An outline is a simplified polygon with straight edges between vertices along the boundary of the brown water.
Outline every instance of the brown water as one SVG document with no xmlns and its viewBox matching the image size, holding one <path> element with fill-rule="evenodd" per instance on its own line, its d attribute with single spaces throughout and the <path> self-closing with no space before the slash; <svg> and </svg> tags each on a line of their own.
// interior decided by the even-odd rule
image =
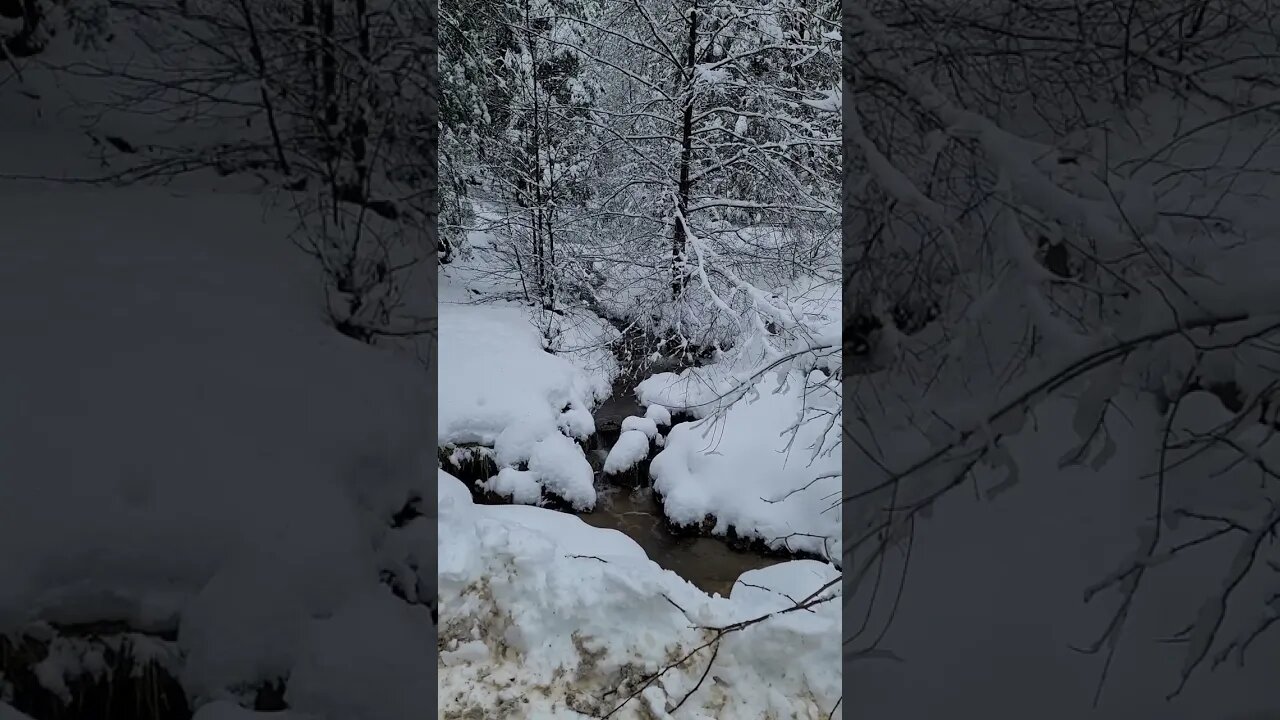
<svg viewBox="0 0 1280 720">
<path fill-rule="evenodd" d="M 584 521 L 596 527 L 618 530 L 637 542 L 659 566 L 671 570 L 706 592 L 727 596 L 736 578 L 747 570 L 762 568 L 781 562 L 780 558 L 734 549 L 718 538 L 675 535 L 668 529 L 659 503 L 651 487 L 634 488 L 615 485 L 600 472 L 608 448 L 598 447 L 588 454 L 597 474 L 598 501 L 594 511 L 578 514 Z M 613 395 L 593 412 L 598 430 L 597 442 L 612 444 L 618 437 L 616 429 L 628 415 L 642 416 L 644 411 L 631 392 L 634 380 L 620 380 L 614 387 Z"/>
<path fill-rule="evenodd" d="M 671 570 L 706 592 L 727 596 L 737 577 L 746 571 L 777 564 L 782 559 L 733 549 L 725 542 L 711 537 L 686 537 L 673 534 L 667 529 L 660 506 L 651 488 L 600 487 L 596 510 L 578 515 L 586 522 L 596 527 L 619 530 L 637 542 L 659 566 Z"/>
</svg>

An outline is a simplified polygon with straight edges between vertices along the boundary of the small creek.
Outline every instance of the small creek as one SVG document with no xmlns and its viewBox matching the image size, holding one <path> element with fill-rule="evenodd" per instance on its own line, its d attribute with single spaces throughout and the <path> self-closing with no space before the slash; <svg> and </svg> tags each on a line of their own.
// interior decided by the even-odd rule
<svg viewBox="0 0 1280 720">
<path fill-rule="evenodd" d="M 637 542 L 657 565 L 674 572 L 706 592 L 727 596 L 737 577 L 746 571 L 765 567 L 781 562 L 784 558 L 734 548 L 720 538 L 677 534 L 668 527 L 659 501 L 647 479 L 647 461 L 640 466 L 644 479 L 641 485 L 604 476 L 600 468 L 609 448 L 617 439 L 621 423 L 628 416 L 643 416 L 644 410 L 632 393 L 635 381 L 623 379 L 615 383 L 612 396 L 594 412 L 597 431 L 589 458 L 596 469 L 597 503 L 595 510 L 577 515 L 586 522 L 596 527 L 618 530 Z"/>
<path fill-rule="evenodd" d="M 782 561 L 783 559 L 734 549 L 718 538 L 676 535 L 668 529 L 659 503 L 650 488 L 630 489 L 616 486 L 601 488 L 596 509 L 578 516 L 594 527 L 618 530 L 637 542 L 657 565 L 674 572 L 706 592 L 727 596 L 737 577 L 745 571 L 765 567 Z"/>
<path fill-rule="evenodd" d="M 619 438 L 622 423 L 628 416 L 644 416 L 644 410 L 632 392 L 640 377 L 672 367 L 658 367 L 644 362 L 652 347 L 643 347 L 652 340 L 633 330 L 625 331 L 626 340 L 616 352 L 625 371 L 614 383 L 611 396 L 593 411 L 596 430 L 584 450 L 595 472 L 597 504 L 591 512 L 573 513 L 592 526 L 620 531 L 636 542 L 656 564 L 674 572 L 706 592 L 727 596 L 735 581 L 743 572 L 770 566 L 789 559 L 786 555 L 762 552 L 746 543 L 731 543 L 724 539 L 680 531 L 668 523 L 648 477 L 649 459 L 645 460 L 632 471 L 618 476 L 606 476 L 602 469 L 609 450 Z M 441 448 L 441 461 L 452 472 L 470 485 L 497 472 L 492 460 L 466 461 L 460 466 L 450 458 L 450 448 Z M 488 494 L 472 488 L 477 502 L 489 503 L 506 501 Z M 689 418 L 673 417 L 676 424 Z M 671 428 L 659 428 L 665 435 Z M 650 458 L 660 449 L 652 448 Z"/>
</svg>

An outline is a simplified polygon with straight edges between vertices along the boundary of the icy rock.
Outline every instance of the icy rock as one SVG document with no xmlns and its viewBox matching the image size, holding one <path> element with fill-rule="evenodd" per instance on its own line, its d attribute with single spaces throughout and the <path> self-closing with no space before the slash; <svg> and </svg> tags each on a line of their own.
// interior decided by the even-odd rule
<svg viewBox="0 0 1280 720">
<path fill-rule="evenodd" d="M 624 419 L 621 425 L 622 432 L 625 432 L 634 430 L 643 432 L 649 439 L 655 438 L 659 433 L 657 424 L 652 418 L 631 416 Z"/>
<path fill-rule="evenodd" d="M 607 457 L 604 467 L 605 474 L 617 474 L 630 469 L 648 457 L 650 445 L 649 437 L 643 432 L 639 430 L 626 430 L 619 438 Z"/>
<path fill-rule="evenodd" d="M 671 415 L 669 410 L 664 406 L 656 404 L 651 404 L 646 408 L 645 417 L 662 426 L 670 427 L 671 423 Z"/>
</svg>

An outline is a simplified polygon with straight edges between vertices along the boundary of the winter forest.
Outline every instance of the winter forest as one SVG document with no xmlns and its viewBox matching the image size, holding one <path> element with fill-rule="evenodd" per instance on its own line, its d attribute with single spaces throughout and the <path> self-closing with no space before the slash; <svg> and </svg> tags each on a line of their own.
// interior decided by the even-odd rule
<svg viewBox="0 0 1280 720">
<path fill-rule="evenodd" d="M 723 717 L 841 717 L 840 630 L 842 357 L 840 317 L 840 14 L 837 2 L 807 0 L 487 0 L 440 4 L 441 75 L 439 337 L 440 717 Z"/>
<path fill-rule="evenodd" d="M 843 56 L 845 397 L 845 704 L 860 717 L 1125 718 L 1265 718 L 1277 715 L 1280 490 L 1277 400 L 1280 294 L 1276 202 L 1280 197 L 1280 6 L 1270 0 L 870 1 L 845 4 Z"/>
<path fill-rule="evenodd" d="M 429 717 L 435 668 L 435 526 L 431 516 L 433 397 L 436 134 L 435 6 L 398 0 L 0 0 L 0 300 L 15 313 L 0 343 L 0 719 L 242 720 L 255 717 L 390 720 Z"/>
<path fill-rule="evenodd" d="M 1280 0 L 354 0 L 0 0 L 0 417 L 0 720 L 421 720 L 539 720 L 926 720 L 956 717 L 1052 720 L 1276 720 L 1280 712 Z"/>
</svg>

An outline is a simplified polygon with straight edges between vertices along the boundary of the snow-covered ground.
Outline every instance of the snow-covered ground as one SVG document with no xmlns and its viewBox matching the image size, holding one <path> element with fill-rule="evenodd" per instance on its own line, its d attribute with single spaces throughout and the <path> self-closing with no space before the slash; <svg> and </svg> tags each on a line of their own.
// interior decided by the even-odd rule
<svg viewBox="0 0 1280 720">
<path fill-rule="evenodd" d="M 699 418 L 696 422 L 678 424 L 667 437 L 664 448 L 654 459 L 650 471 L 669 518 L 682 525 L 697 525 L 713 517 L 712 532 L 723 535 L 731 528 L 739 535 L 770 546 L 839 559 L 842 515 L 838 502 L 841 486 L 840 298 L 838 284 L 816 285 L 784 297 L 797 313 L 805 315 L 807 333 L 778 348 L 757 336 L 707 366 L 651 376 L 637 386 L 639 401 L 662 412 L 677 411 Z"/>
<path fill-rule="evenodd" d="M 1045 401 L 1010 426 L 992 421 L 983 431 L 1017 435 L 1000 443 L 1009 454 L 948 495 L 917 523 L 911 541 L 894 551 L 879 596 L 892 598 L 905 563 L 910 569 L 897 601 L 886 603 L 851 644 L 852 651 L 870 646 L 891 611 L 894 622 L 876 645 L 881 654 L 851 661 L 847 678 L 851 707 L 868 717 L 918 720 L 961 716 L 1050 720 L 1186 720 L 1280 718 L 1280 646 L 1276 634 L 1276 562 L 1280 561 L 1273 532 L 1250 551 L 1251 532 L 1276 516 L 1274 469 L 1280 461 L 1280 443 L 1255 408 L 1237 417 L 1207 391 L 1187 393 L 1170 421 L 1154 395 L 1177 397 L 1184 373 L 1194 364 L 1202 382 L 1234 382 L 1245 397 L 1275 386 L 1274 343 L 1238 350 L 1231 337 L 1250 330 L 1220 329 L 1211 343 L 1182 337 L 1128 358 L 1127 371 L 1151 379 L 1144 393 L 1123 389 L 1119 371 L 1105 368 L 1061 397 Z M 1273 125 L 1242 122 L 1171 144 L 1168 138 L 1209 118 L 1182 103 L 1156 98 L 1135 119 L 1138 137 L 1112 136 L 1108 160 L 1126 172 L 1164 145 L 1164 156 L 1138 172 L 1159 191 L 1136 216 L 1166 212 L 1158 238 L 1178 260 L 1182 297 L 1161 285 L 1118 329 L 1122 334 L 1173 325 L 1172 314 L 1247 313 L 1271 328 L 1280 310 L 1275 273 L 1278 187 L 1273 170 L 1280 158 Z M 922 428 L 937 411 L 963 423 L 972 422 L 976 410 L 963 387 L 992 361 L 981 357 L 958 379 L 943 380 L 955 393 L 944 402 L 927 394 L 918 380 L 867 377 L 852 402 L 895 409 L 878 417 L 878 437 L 892 467 L 905 467 L 937 443 L 953 437 L 956 423 L 928 439 L 899 419 L 914 414 Z M 1085 592 L 1139 562 L 1149 563 L 1119 635 L 1088 654 L 1120 609 L 1128 583 L 1116 583 L 1086 600 Z M 949 482 L 957 467 L 950 459 L 919 475 L 901 506 Z M 884 471 L 850 451 L 862 468 L 849 479 L 858 489 L 876 483 Z M 1205 452 L 1199 442 L 1231 425 L 1228 443 Z M 1031 374 L 1038 378 L 1072 358 L 1050 354 Z M 1081 447 L 1095 425 L 1088 407 L 1101 411 L 1108 408 L 1096 442 Z M 1090 197 L 1110 201 L 1100 181 L 1081 173 Z M 1141 560 L 1153 532 L 1162 542 L 1155 560 Z M 872 591 L 868 582 L 861 598 L 849 600 L 861 614 Z M 1021 379 L 999 390 L 1004 398 L 1028 385 Z M 984 304 L 996 318 L 1003 298 Z M 1272 629 L 1243 642 L 1261 623 Z M 1195 671 L 1176 695 L 1185 672 Z"/>
<path fill-rule="evenodd" d="M 840 699 L 839 599 L 821 603 L 810 611 L 777 616 L 713 642 L 715 629 L 777 612 L 821 589 L 837 576 L 831 566 L 811 561 L 785 563 L 744 575 L 729 598 L 710 596 L 649 560 L 635 543 L 617 531 L 592 528 L 571 515 L 534 507 L 473 505 L 465 485 L 442 471 L 439 478 L 441 650 L 439 667 L 440 717 L 595 718 L 619 705 L 633 693 L 641 693 L 614 718 L 827 718 Z M 705 644 L 704 648 L 642 690 L 648 678 Z M 838 582 L 821 597 L 838 595 Z M 670 712 L 688 695 L 679 712 Z M 714 656 L 711 672 L 701 677 Z"/>
<path fill-rule="evenodd" d="M 719 536 L 732 527 L 739 535 L 776 547 L 836 559 L 840 558 L 841 514 L 838 500 L 841 486 L 841 455 L 827 447 L 815 458 L 810 455 L 830 433 L 840 432 L 838 426 L 830 427 L 820 420 L 801 425 L 792 437 L 792 426 L 801 414 L 810 415 L 818 396 L 804 393 L 805 379 L 795 375 L 765 377 L 753 389 L 758 397 L 742 399 L 717 418 L 678 424 L 667 437 L 665 447 L 653 460 L 650 470 L 668 517 L 682 525 L 699 525 L 707 515 L 715 519 L 711 531 Z"/>
<path fill-rule="evenodd" d="M 0 179 L 0 302 L 12 311 L 4 327 L 0 365 L 0 634 L 36 640 L 52 653 L 36 667 L 36 679 L 57 695 L 83 671 L 95 676 L 107 670 L 88 640 L 61 633 L 66 625 L 119 626 L 153 637 L 202 719 L 250 716 L 226 703 L 251 702 L 256 687 L 287 678 L 286 703 L 301 717 L 383 720 L 422 718 L 433 661 L 430 595 L 414 596 L 413 588 L 433 586 L 426 559 L 434 556 L 434 534 L 425 518 L 393 528 L 392 516 L 432 491 L 431 402 L 428 370 L 413 356 L 362 344 L 337 333 L 326 316 L 320 276 L 312 260 L 291 244 L 292 213 L 266 207 L 260 194 L 237 191 L 235 184 L 190 177 L 173 188 L 125 188 Z M 23 78 L 0 85 L 0 155 L 6 172 L 57 177 L 101 172 L 76 149 L 85 145 L 75 105 L 57 90 L 47 72 L 29 63 Z M 413 603 L 397 597 L 380 577 L 391 578 Z"/>
<path fill-rule="evenodd" d="M 613 327 L 584 309 L 561 315 L 537 311 L 517 302 L 499 299 L 492 276 L 474 269 L 484 265 L 483 249 L 475 251 L 479 262 L 468 268 L 442 267 L 439 300 L 439 378 L 438 445 L 477 444 L 493 448 L 501 474 L 488 484 L 488 490 L 527 502 L 538 502 L 546 491 L 580 509 L 591 509 L 596 501 L 592 469 L 577 442 L 589 438 L 596 430 L 591 410 L 609 396 L 618 368 L 606 344 L 618 336 Z"/>
<path fill-rule="evenodd" d="M 948 498 L 918 528 L 910 557 L 910 571 L 893 623 L 880 646 L 900 659 L 868 658 L 850 663 L 847 681 L 852 707 L 870 717 L 929 718 L 954 717 L 956 707 L 967 717 L 1032 717 L 1044 720 L 1131 719 L 1191 720 L 1280 717 L 1280 688 L 1274 681 L 1280 646 L 1263 638 L 1250 648 L 1244 667 L 1233 652 L 1219 665 L 1194 677 L 1179 696 L 1168 701 L 1192 646 L 1172 639 L 1198 611 L 1204 595 L 1221 587 L 1233 559 L 1233 547 L 1211 547 L 1150 571 L 1134 605 L 1110 668 L 1105 667 L 1107 647 L 1096 655 L 1075 651 L 1096 641 L 1119 606 L 1115 590 L 1085 603 L 1084 591 L 1115 572 L 1137 553 L 1141 539 L 1134 520 L 1149 516 L 1155 491 L 1147 475 L 1153 439 L 1139 428 L 1156 418 L 1150 406 L 1127 397 L 1117 399 L 1125 414 L 1107 422 L 1117 450 L 1105 473 L 1086 467 L 1058 469 L 1056 463 L 1077 442 L 1066 403 L 1053 403 L 1035 414 L 1041 433 L 1018 440 L 1012 452 L 1023 470 L 1021 482 L 989 502 L 968 491 Z M 1256 577 L 1241 588 L 1221 631 L 1234 638 L 1267 610 L 1257 602 L 1275 591 L 1274 583 Z M 1244 473 L 1231 483 L 1237 491 L 1221 498 L 1227 504 L 1256 486 L 1256 474 Z M 1223 412 L 1205 407 L 1190 412 L 1197 426 L 1221 419 Z M 1216 459 L 1200 458 L 1208 478 L 1231 461 L 1221 452 Z M 884 592 L 893 591 L 902 556 L 896 556 Z M 1195 483 L 1184 485 L 1170 503 L 1186 500 Z M 1092 703 L 1104 670 L 1108 673 L 1097 708 Z M 976 490 L 982 494 L 1000 481 L 990 477 Z M 878 613 L 870 627 L 879 628 L 884 616 Z M 1274 458 L 1280 443 L 1271 442 Z"/>
<path fill-rule="evenodd" d="M 572 309 L 555 321 L 568 332 L 548 337 L 537 330 L 547 316 L 501 296 L 484 267 L 484 237 L 476 234 L 467 261 L 442 269 L 440 320 L 441 443 L 491 443 L 500 473 L 482 486 L 526 505 L 476 506 L 463 482 L 441 471 L 439 480 L 441 653 L 439 717 L 583 718 L 602 715 L 638 693 L 615 718 L 840 718 L 839 571 L 824 562 L 794 561 L 747 573 L 728 598 L 707 594 L 646 557 L 641 547 L 620 532 L 591 527 L 575 516 L 538 507 L 544 489 L 566 499 L 595 500 L 593 473 L 580 446 L 572 441 L 595 432 L 589 411 L 608 396 L 617 368 L 602 343 L 616 337 L 615 330 L 585 309 Z M 621 471 L 644 459 L 672 421 L 665 408 L 651 403 L 642 417 L 625 418 L 620 439 L 606 459 L 606 471 Z M 807 611 L 786 613 L 723 636 L 666 672 L 660 671 L 715 638 L 717 628 L 780 611 L 820 590 L 825 600 Z M 695 459 L 694 449 L 677 444 L 682 458 Z M 677 424 L 668 438 L 680 438 L 688 427 Z M 538 461 L 541 448 L 555 448 L 544 461 Z"/>
<path fill-rule="evenodd" d="M 341 688 L 363 688 L 346 673 L 366 665 L 351 654 L 363 646 L 402 673 L 431 656 L 429 611 L 405 604 L 378 582 L 379 571 L 401 559 L 382 556 L 394 512 L 430 490 L 429 399 L 418 363 L 350 341 L 325 324 L 318 292 L 277 226 L 263 222 L 257 198 L 236 196 L 184 198 L 153 190 L 24 193 L 0 189 L 6 239 L 0 260 L 0 301 L 19 309 L 5 330 L 6 350 L 0 362 L 0 476 L 0 630 L 19 633 L 33 624 L 125 621 L 138 630 L 177 631 L 185 687 L 198 700 L 290 676 L 289 703 L 321 712 L 345 706 Z M 417 651 L 394 656 L 376 644 L 351 647 L 341 635 L 354 629 Z M 353 717 L 412 717 L 372 694 L 349 701 L 374 703 Z M 316 651 L 354 665 L 316 664 Z M 400 691 L 416 693 L 417 682 L 402 674 Z"/>
</svg>

